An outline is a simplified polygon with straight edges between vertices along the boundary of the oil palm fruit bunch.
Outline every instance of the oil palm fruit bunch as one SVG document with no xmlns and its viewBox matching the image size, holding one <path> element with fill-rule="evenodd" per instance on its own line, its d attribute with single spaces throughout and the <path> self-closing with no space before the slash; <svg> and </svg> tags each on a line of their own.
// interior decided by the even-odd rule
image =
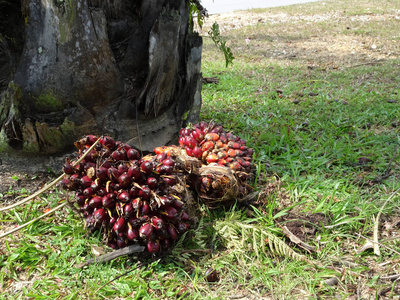
<svg viewBox="0 0 400 300">
<path fill-rule="evenodd" d="M 77 160 L 86 154 L 84 158 L 77 166 L 67 158 L 62 170 L 66 175 L 61 183 L 62 187 L 75 193 L 74 204 L 85 219 L 85 227 L 91 231 L 102 230 L 105 242 L 112 248 L 122 248 L 132 244 L 138 243 L 145 246 L 148 253 L 155 253 L 170 248 L 176 239 L 190 228 L 192 220 L 187 211 L 185 201 L 186 193 L 178 181 L 179 167 L 173 158 L 165 153 L 160 155 L 141 156 L 139 151 L 108 136 L 101 137 L 98 144 L 88 153 L 86 153 L 98 138 L 97 136 L 89 135 L 74 143 L 78 150 Z"/>
<path fill-rule="evenodd" d="M 181 129 L 179 135 L 179 144 L 184 150 L 188 156 L 195 157 L 199 159 L 203 165 L 199 170 L 200 175 L 197 179 L 195 185 L 197 191 L 200 197 L 209 205 L 221 204 L 221 202 L 229 202 L 235 199 L 243 198 L 251 189 L 248 183 L 254 170 L 253 159 L 253 149 L 246 146 L 246 141 L 238 136 L 226 131 L 222 125 L 212 122 L 203 122 Z"/>
</svg>

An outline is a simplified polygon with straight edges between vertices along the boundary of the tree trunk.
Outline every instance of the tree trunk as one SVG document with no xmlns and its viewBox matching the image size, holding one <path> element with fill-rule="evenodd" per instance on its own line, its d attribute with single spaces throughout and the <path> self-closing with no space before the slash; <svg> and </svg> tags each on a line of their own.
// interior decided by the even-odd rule
<svg viewBox="0 0 400 300">
<path fill-rule="evenodd" d="M 0 150 L 4 152 L 35 155 L 60 153 L 72 145 L 75 140 L 85 134 L 108 134 L 117 139 L 149 151 L 157 146 L 176 142 L 179 129 L 187 122 L 197 121 L 201 104 L 201 75 L 200 71 L 202 40 L 197 34 L 191 33 L 189 22 L 189 0 L 24 0 L 20 2 L 13 0 L 0 0 Z"/>
</svg>

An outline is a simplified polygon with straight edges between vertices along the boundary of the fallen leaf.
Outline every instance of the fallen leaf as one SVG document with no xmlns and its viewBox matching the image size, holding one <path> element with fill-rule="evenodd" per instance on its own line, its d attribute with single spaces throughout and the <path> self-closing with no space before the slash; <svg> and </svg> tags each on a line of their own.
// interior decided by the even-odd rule
<svg viewBox="0 0 400 300">
<path fill-rule="evenodd" d="M 96 256 L 104 255 L 105 253 L 105 252 L 104 248 L 94 245 L 91 246 L 92 253 Z"/>
</svg>

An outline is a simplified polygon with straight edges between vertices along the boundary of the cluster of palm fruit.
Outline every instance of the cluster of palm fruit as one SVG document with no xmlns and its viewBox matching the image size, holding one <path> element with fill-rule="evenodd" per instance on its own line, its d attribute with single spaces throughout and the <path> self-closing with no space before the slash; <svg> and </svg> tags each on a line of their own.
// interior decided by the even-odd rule
<svg viewBox="0 0 400 300">
<path fill-rule="evenodd" d="M 210 206 L 220 205 L 224 202 L 242 197 L 249 192 L 248 179 L 253 170 L 252 158 L 253 150 L 247 147 L 245 140 L 225 131 L 222 126 L 214 123 L 203 122 L 180 130 L 179 146 L 161 146 L 154 149 L 155 154 L 143 156 L 135 148 L 106 136 L 100 137 L 89 135 L 74 143 L 78 150 L 78 156 L 75 161 L 66 160 L 63 169 L 65 176 L 61 183 L 62 187 L 75 193 L 74 204 L 85 219 L 85 227 L 91 231 L 102 230 L 107 244 L 114 249 L 122 248 L 132 244 L 143 244 L 149 253 L 156 253 L 170 248 L 176 239 L 189 229 L 195 222 L 196 218 L 191 195 L 193 191 Z"/>
<path fill-rule="evenodd" d="M 107 136 L 102 137 L 91 151 L 90 147 L 98 140 L 97 136 L 89 135 L 74 143 L 79 151 L 78 158 L 85 158 L 77 165 L 67 159 L 64 165 L 63 170 L 66 175 L 61 183 L 63 188 L 75 192 L 75 203 L 79 210 L 85 218 L 85 226 L 92 231 L 102 228 L 107 244 L 114 249 L 122 248 L 135 243 L 143 244 L 149 253 L 155 253 L 170 247 L 176 239 L 190 228 L 190 217 L 185 209 L 184 196 L 177 187 L 177 165 L 173 158 L 164 153 L 154 156 L 148 156 L 142 157 L 138 151 L 126 144 L 117 141 Z"/>
<path fill-rule="evenodd" d="M 181 129 L 179 136 L 179 145 L 185 149 L 187 155 L 198 158 L 205 165 L 210 167 L 203 168 L 199 178 L 196 183 L 196 188 L 201 198 L 206 199 L 213 200 L 217 202 L 221 200 L 231 200 L 227 195 L 239 198 L 244 196 L 249 192 L 250 188 L 247 182 L 254 169 L 254 165 L 252 163 L 253 149 L 246 146 L 246 141 L 238 136 L 224 130 L 223 126 L 213 123 L 201 122 L 190 127 Z M 229 194 L 233 189 L 234 193 Z M 223 168 L 228 167 L 229 169 Z"/>
</svg>

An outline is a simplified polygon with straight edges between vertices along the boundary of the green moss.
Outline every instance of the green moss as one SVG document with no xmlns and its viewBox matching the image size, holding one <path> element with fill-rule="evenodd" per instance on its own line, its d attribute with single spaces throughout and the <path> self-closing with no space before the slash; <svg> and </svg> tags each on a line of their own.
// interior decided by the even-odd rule
<svg viewBox="0 0 400 300">
<path fill-rule="evenodd" d="M 44 113 L 58 111 L 63 110 L 63 104 L 61 100 L 56 98 L 52 92 L 48 92 L 48 93 L 40 95 L 36 100 L 35 102 L 35 106 L 38 111 Z"/>
<path fill-rule="evenodd" d="M 46 153 L 56 153 L 63 149 L 65 147 L 66 143 L 64 134 L 58 129 L 56 128 L 51 127 L 48 125 L 49 124 L 36 122 L 35 126 L 37 131 L 40 142 L 43 146 L 41 147 L 43 147 L 42 151 Z"/>
<path fill-rule="evenodd" d="M 0 132 L 0 152 L 11 152 L 12 150 L 8 143 L 9 141 L 4 131 L 4 129 L 3 128 Z"/>
</svg>

